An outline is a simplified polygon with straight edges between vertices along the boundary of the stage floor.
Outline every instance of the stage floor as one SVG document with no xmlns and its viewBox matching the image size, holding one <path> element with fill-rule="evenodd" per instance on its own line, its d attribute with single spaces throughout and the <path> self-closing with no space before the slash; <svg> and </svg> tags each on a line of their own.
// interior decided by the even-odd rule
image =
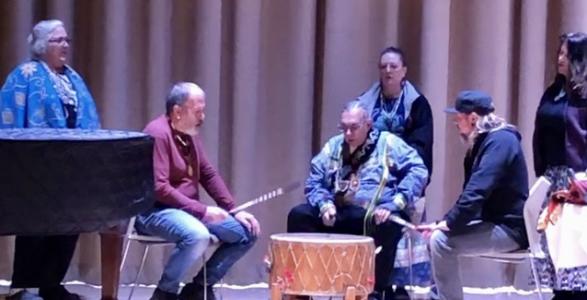
<svg viewBox="0 0 587 300">
<path fill-rule="evenodd" d="M 505 288 L 489 289 L 465 288 L 466 295 L 465 300 L 513 300 L 532 299 L 538 299 L 538 294 L 525 291 L 514 290 L 513 288 Z M 216 288 L 216 295 L 220 300 L 219 292 L 221 292 L 224 300 L 256 300 L 269 299 L 269 293 L 267 288 L 261 287 L 239 287 L 229 286 L 231 287 Z M 67 285 L 68 290 L 82 295 L 89 300 L 98 300 L 100 297 L 100 287 L 79 283 L 73 283 Z M 139 300 L 148 300 L 153 291 L 154 287 L 147 287 L 141 286 L 136 288 L 132 299 Z M 413 294 L 412 300 L 420 300 L 429 299 L 425 289 L 417 289 Z M 120 300 L 127 298 L 131 288 L 124 286 L 120 288 L 119 297 Z M 8 293 L 8 286 L 0 286 L 0 299 L 4 300 L 4 296 Z M 550 293 L 544 293 L 544 300 L 552 298 Z M 326 297 L 320 297 L 315 300 L 324 300 L 329 299 Z"/>
</svg>

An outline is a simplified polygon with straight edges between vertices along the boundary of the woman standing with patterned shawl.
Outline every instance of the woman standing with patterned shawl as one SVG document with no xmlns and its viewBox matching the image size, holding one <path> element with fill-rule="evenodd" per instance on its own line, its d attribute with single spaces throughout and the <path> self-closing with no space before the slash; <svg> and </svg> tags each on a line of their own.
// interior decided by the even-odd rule
<svg viewBox="0 0 587 300">
<path fill-rule="evenodd" d="M 536 176 L 546 176 L 552 184 L 545 200 L 545 207 L 539 220 L 538 229 L 543 232 L 541 242 L 545 258 L 538 260 L 539 264 L 541 282 L 553 288 L 556 300 L 565 299 L 587 299 L 587 234 L 584 229 L 587 225 L 587 208 L 585 200 L 585 179 L 578 179 L 574 172 L 584 172 L 587 167 L 587 35 L 583 33 L 570 33 L 561 36 L 557 61 L 558 73 L 553 84 L 544 92 L 536 114 L 535 129 L 533 140 L 534 164 Z"/>
<path fill-rule="evenodd" d="M 66 63 L 70 40 L 62 22 L 58 20 L 45 20 L 36 24 L 28 40 L 31 48 L 32 59 L 16 67 L 8 76 L 1 90 L 0 109 L 1 117 L 0 128 L 36 128 L 40 127 L 98 129 L 100 124 L 94 101 L 82 78 Z M 45 300 L 58 300 L 81 299 L 78 295 L 70 293 L 61 285 L 74 252 L 79 235 L 68 235 L 64 236 L 16 236 L 14 268 L 12 279 L 12 289 L 21 289 L 6 299 L 41 299 L 23 288 L 39 288 L 39 295 Z"/>
</svg>

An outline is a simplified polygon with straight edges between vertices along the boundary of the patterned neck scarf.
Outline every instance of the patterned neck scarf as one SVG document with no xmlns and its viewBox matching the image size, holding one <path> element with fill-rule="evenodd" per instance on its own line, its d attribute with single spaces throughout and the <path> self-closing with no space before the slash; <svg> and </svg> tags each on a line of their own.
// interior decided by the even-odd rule
<svg viewBox="0 0 587 300">
<path fill-rule="evenodd" d="M 391 99 L 387 99 L 381 92 L 373 110 L 374 127 L 382 131 L 387 131 L 401 136 L 405 130 L 405 121 L 404 94 L 403 89 L 399 97 Z"/>
<path fill-rule="evenodd" d="M 42 64 L 48 73 L 49 77 L 52 82 L 55 89 L 59 97 L 64 105 L 69 105 L 73 107 L 75 111 L 77 111 L 78 103 L 77 93 L 74 88 L 72 83 L 66 74 L 59 74 L 52 70 L 45 62 L 41 61 Z"/>
<path fill-rule="evenodd" d="M 352 153 L 350 151 L 350 146 L 344 141 L 342 145 L 341 157 L 342 165 L 340 169 L 338 169 L 335 175 L 335 201 L 339 204 L 348 204 L 351 200 L 352 196 L 358 189 L 360 183 L 357 174 L 359 168 L 368 161 L 372 153 L 375 151 L 380 134 L 379 130 L 375 128 L 372 128 L 363 144 Z"/>
<path fill-rule="evenodd" d="M 343 142 L 341 154 L 342 158 L 342 169 L 348 169 L 347 172 L 356 172 L 357 169 L 368 160 L 370 156 L 375 149 L 380 133 L 379 129 L 372 128 L 368 134 L 366 139 L 364 143 L 360 146 L 352 153 L 350 151 L 350 147 L 347 142 Z M 345 174 L 342 178 L 346 178 L 349 174 Z"/>
<path fill-rule="evenodd" d="M 41 63 L 48 73 L 51 81 L 56 92 L 62 103 L 63 107 L 63 111 L 66 121 L 67 128 L 76 128 L 76 123 L 78 107 L 78 102 L 77 93 L 74 88 L 73 84 L 69 78 L 65 73 L 61 74 L 56 72 L 50 68 L 45 62 L 41 61 Z"/>
</svg>

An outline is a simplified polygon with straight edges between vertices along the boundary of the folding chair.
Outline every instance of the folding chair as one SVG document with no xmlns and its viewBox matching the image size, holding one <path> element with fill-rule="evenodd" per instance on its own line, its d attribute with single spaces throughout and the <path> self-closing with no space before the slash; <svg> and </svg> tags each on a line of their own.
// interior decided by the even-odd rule
<svg viewBox="0 0 587 300">
<path fill-rule="evenodd" d="M 413 267 L 414 263 L 413 235 L 413 231 L 405 229 L 402 238 L 407 244 L 407 250 L 408 262 L 409 282 L 411 287 L 414 287 Z M 417 199 L 414 203 L 414 211 L 410 216 L 410 220 L 414 225 L 418 225 L 421 223 L 424 213 L 426 200 L 425 197 L 422 197 Z"/>
<path fill-rule="evenodd" d="M 129 221 L 125 236 L 125 240 L 122 260 L 120 270 L 122 272 L 124 265 L 126 261 L 131 242 L 135 241 L 144 246 L 143 248 L 143 252 L 140 266 L 131 285 L 131 289 L 127 300 L 131 300 L 136 284 L 145 264 L 150 247 L 155 246 L 161 246 L 176 245 L 174 243 L 155 236 L 143 235 L 137 233 L 135 227 L 135 217 L 132 217 Z M 210 243 L 211 247 L 216 248 L 220 245 L 220 240 L 214 235 L 210 235 Z M 207 259 L 205 253 L 202 257 L 202 265 L 204 277 L 204 281 L 207 282 L 207 274 L 205 266 Z M 205 291 L 204 299 L 207 300 L 207 292 Z M 220 298 L 222 299 L 222 294 Z"/>
<path fill-rule="evenodd" d="M 538 291 L 539 300 L 544 300 L 541 288 L 540 279 L 533 259 L 545 257 L 540 245 L 540 236 L 536 228 L 543 202 L 551 184 L 545 177 L 539 177 L 530 190 L 529 196 L 524 206 L 524 220 L 529 242 L 529 248 L 527 249 L 504 253 L 492 253 L 475 256 L 500 262 L 509 263 L 521 263 L 528 259 L 530 260 L 532 275 Z"/>
</svg>

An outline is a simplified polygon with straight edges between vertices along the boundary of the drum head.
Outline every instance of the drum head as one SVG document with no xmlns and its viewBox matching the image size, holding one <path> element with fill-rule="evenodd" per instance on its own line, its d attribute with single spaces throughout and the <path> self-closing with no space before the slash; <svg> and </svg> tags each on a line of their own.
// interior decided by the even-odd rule
<svg viewBox="0 0 587 300">
<path fill-rule="evenodd" d="M 355 235 L 345 234 L 319 233 L 282 233 L 271 235 L 271 240 L 292 242 L 315 243 L 359 243 L 363 242 L 367 243 L 373 241 L 371 237 Z"/>
</svg>

